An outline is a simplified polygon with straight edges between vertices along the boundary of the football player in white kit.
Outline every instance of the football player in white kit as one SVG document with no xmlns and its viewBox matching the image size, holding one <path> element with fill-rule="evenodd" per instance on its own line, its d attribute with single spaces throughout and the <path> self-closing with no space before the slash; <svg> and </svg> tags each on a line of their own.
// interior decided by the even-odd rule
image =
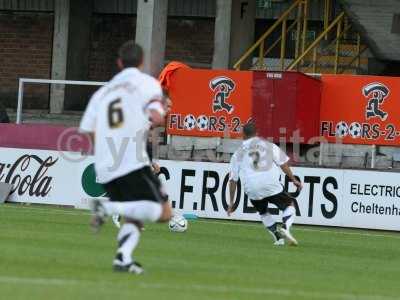
<svg viewBox="0 0 400 300">
<path fill-rule="evenodd" d="M 94 141 L 95 170 L 98 180 L 104 187 L 111 201 L 94 200 L 90 203 L 93 214 L 92 225 L 97 231 L 108 216 L 119 215 L 123 217 L 125 221 L 118 233 L 118 248 L 113 264 L 115 270 L 139 274 L 143 273 L 143 268 L 132 256 L 134 250 L 138 245 L 140 234 L 140 226 L 146 222 L 164 222 L 170 219 L 172 210 L 161 183 L 151 170 L 151 163 L 146 151 L 147 133 L 151 125 L 157 125 L 163 123 L 166 109 L 160 84 L 157 80 L 141 71 L 143 63 L 143 51 L 141 47 L 130 41 L 121 46 L 117 63 L 121 71 L 109 82 L 95 93 L 88 104 L 80 125 L 81 131 L 90 133 Z"/>
<path fill-rule="evenodd" d="M 260 215 L 263 224 L 272 235 L 275 241 L 274 245 L 283 245 L 285 238 L 290 245 L 297 245 L 298 243 L 291 233 L 290 229 L 292 225 L 296 214 L 295 203 L 295 199 L 285 192 L 279 179 L 282 170 L 298 189 L 302 189 L 302 183 L 295 178 L 288 164 L 289 158 L 278 146 L 266 140 L 256 136 L 256 129 L 254 123 L 250 122 L 243 127 L 243 131 L 244 141 L 241 147 L 236 151 L 232 157 L 230 167 L 230 204 L 227 212 L 229 216 L 232 214 L 236 189 L 239 178 L 244 187 L 244 190 L 251 200 L 251 202 Z M 282 225 L 279 229 L 274 219 L 268 212 L 268 203 L 274 204 L 283 212 Z"/>
<path fill-rule="evenodd" d="M 157 162 L 153 161 L 153 140 L 154 130 L 149 131 L 149 138 L 147 142 L 146 148 L 149 158 L 151 162 L 151 168 L 155 175 L 157 176 L 159 175 L 161 171 L 161 167 Z M 164 92 L 164 97 L 166 110 L 166 114 L 168 114 L 171 110 L 172 106 L 172 102 L 168 95 Z M 111 216 L 114 224 L 118 229 L 121 227 L 121 223 L 122 219 L 120 215 L 115 214 Z M 140 229 L 143 231 L 145 230 L 144 226 L 142 225 Z"/>
</svg>

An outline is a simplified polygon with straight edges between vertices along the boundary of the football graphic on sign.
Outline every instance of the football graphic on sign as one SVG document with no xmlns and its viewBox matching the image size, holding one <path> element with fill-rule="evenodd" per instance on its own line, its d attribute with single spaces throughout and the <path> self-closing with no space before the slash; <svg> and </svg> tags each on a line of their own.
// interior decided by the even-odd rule
<svg viewBox="0 0 400 300">
<path fill-rule="evenodd" d="M 209 124 L 207 116 L 203 115 L 202 115 L 198 117 L 197 122 L 197 126 L 200 131 L 203 131 L 208 129 L 208 122 Z"/>
<path fill-rule="evenodd" d="M 195 128 L 196 124 L 196 118 L 191 114 L 190 114 L 186 116 L 184 120 L 184 125 L 185 129 L 189 130 L 193 130 Z"/>
<path fill-rule="evenodd" d="M 343 121 L 340 121 L 336 126 L 336 136 L 339 137 L 344 137 L 348 135 L 349 128 L 348 127 L 347 123 Z"/>
<path fill-rule="evenodd" d="M 349 129 L 350 136 L 353 138 L 359 138 L 361 135 L 362 129 L 360 123 L 356 122 L 354 122 L 350 124 Z"/>
</svg>

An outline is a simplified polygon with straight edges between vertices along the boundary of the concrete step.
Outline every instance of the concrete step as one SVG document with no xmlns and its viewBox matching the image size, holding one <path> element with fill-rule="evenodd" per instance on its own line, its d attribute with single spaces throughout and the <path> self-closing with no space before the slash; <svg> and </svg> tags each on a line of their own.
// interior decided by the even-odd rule
<svg viewBox="0 0 400 300">
<path fill-rule="evenodd" d="M 222 139 L 220 144 L 217 149 L 217 152 L 226 153 L 233 153 L 241 146 L 243 141 L 239 139 Z"/>
<path fill-rule="evenodd" d="M 344 56 L 344 57 L 348 56 L 353 57 L 357 55 L 357 45 L 349 44 L 342 44 L 341 46 L 340 44 L 339 54 L 340 56 Z M 335 55 L 335 45 L 326 48 L 324 47 L 318 48 L 317 52 L 318 52 L 319 55 Z M 312 60 L 313 56 L 313 52 L 312 51 L 306 55 L 305 58 L 306 59 Z M 361 44 L 360 49 L 364 49 L 366 46 Z M 366 57 L 365 53 L 360 56 L 362 57 Z"/>
<path fill-rule="evenodd" d="M 375 163 L 375 168 L 378 169 L 392 169 L 393 165 L 393 160 L 394 159 L 383 156 L 376 156 Z M 367 167 L 370 167 L 371 165 L 371 157 L 369 157 L 367 161 Z"/>
<path fill-rule="evenodd" d="M 341 165 L 344 168 L 365 168 L 367 162 L 365 157 L 361 156 L 347 156 L 342 158 Z"/>
<path fill-rule="evenodd" d="M 351 52 L 352 52 L 356 53 L 357 51 L 357 45 L 353 44 L 340 44 L 340 51 Z M 360 45 L 360 48 L 362 49 L 366 46 L 364 45 Z"/>
<path fill-rule="evenodd" d="M 334 68 L 332 67 L 321 67 L 317 66 L 316 70 L 312 70 L 314 69 L 311 67 L 301 67 L 300 70 L 301 72 L 306 73 L 313 73 L 330 74 L 334 74 Z M 342 73 L 340 74 L 351 74 L 355 75 L 360 73 L 359 72 L 356 68 L 348 68 Z M 339 72 L 341 72 L 341 68 L 339 68 Z"/>
<path fill-rule="evenodd" d="M 303 67 L 299 67 L 299 71 L 305 73 L 311 73 L 330 74 L 334 74 L 334 67 L 332 66 L 317 66 L 315 71 L 311 66 L 301 66 Z M 367 74 L 367 70 L 362 68 L 350 67 L 344 66 L 339 66 L 338 72 L 340 72 L 340 74 L 349 74 L 353 75 L 362 74 Z M 266 71 L 271 69 L 265 68 L 262 69 L 258 68 L 254 68 L 250 70 Z M 345 71 L 343 73 L 342 71 L 344 67 L 346 67 Z"/>
<path fill-rule="evenodd" d="M 79 126 L 80 121 L 82 117 L 83 112 L 69 111 L 62 114 L 49 114 L 48 111 L 40 110 L 24 110 L 22 116 L 22 122 L 26 124 L 43 124 L 62 125 L 66 126 L 75 127 Z M 13 110 L 7 110 L 11 122 L 16 122 L 16 112 Z"/>
<path fill-rule="evenodd" d="M 178 136 L 171 136 L 171 139 L 170 148 L 173 148 L 174 150 L 181 151 L 190 151 L 193 149 L 194 145 L 194 137 Z"/>
<path fill-rule="evenodd" d="M 340 144 L 324 144 L 323 151 L 324 155 L 333 155 L 354 156 L 363 156 L 367 153 L 371 153 L 372 149 L 371 146 L 365 145 L 360 145 Z"/>
<path fill-rule="evenodd" d="M 317 56 L 317 65 L 332 66 L 336 63 L 335 62 L 336 57 L 333 55 L 320 55 L 322 56 Z M 357 62 L 358 61 L 353 59 L 355 58 L 348 56 L 339 56 L 338 59 L 338 64 L 341 66 L 348 66 L 352 62 L 352 66 L 356 66 Z M 367 57 L 364 57 L 360 58 L 360 67 L 368 67 L 368 59 Z M 305 65 L 313 63 L 313 59 L 305 59 L 304 62 Z"/>
<path fill-rule="evenodd" d="M 176 136 L 171 136 L 171 144 L 170 142 L 171 147 L 178 151 L 181 150 L 187 151 L 196 150 L 216 150 L 220 142 L 220 138 L 212 138 L 198 137 Z"/>
</svg>

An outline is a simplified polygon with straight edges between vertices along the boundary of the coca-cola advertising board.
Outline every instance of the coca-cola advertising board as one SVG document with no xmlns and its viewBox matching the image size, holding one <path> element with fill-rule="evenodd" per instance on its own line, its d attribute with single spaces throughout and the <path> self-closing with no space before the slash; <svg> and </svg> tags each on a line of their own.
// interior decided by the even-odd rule
<svg viewBox="0 0 400 300">
<path fill-rule="evenodd" d="M 6 148 L 0 148 L 0 182 L 10 183 L 13 187 L 8 201 L 48 204 L 65 205 L 75 206 L 76 201 L 80 201 L 82 194 L 81 189 L 76 188 L 80 186 L 81 177 L 76 175 L 79 170 L 81 163 L 74 163 L 67 159 L 63 153 L 57 151 L 37 150 Z M 72 158 L 79 159 L 80 154 L 76 154 L 70 153 Z"/>
</svg>

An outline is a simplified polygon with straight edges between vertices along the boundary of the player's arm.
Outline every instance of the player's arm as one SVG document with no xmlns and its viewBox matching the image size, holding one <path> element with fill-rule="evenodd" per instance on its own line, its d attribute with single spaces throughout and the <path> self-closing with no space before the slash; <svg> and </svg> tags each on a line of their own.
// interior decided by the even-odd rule
<svg viewBox="0 0 400 300">
<path fill-rule="evenodd" d="M 163 107 L 162 103 L 157 100 L 155 100 L 150 103 L 146 109 L 150 122 L 151 122 L 153 127 L 156 127 L 161 125 L 164 124 L 165 112 L 164 105 Z"/>
<path fill-rule="evenodd" d="M 239 179 L 239 165 L 237 159 L 237 155 L 236 153 L 231 157 L 230 168 L 229 188 L 230 202 L 227 211 L 228 216 L 230 216 L 234 210 L 233 205 L 234 207 L 235 192 L 236 194 L 237 187 L 237 183 Z"/>
<path fill-rule="evenodd" d="M 172 102 L 168 96 L 164 94 L 161 98 L 161 100 L 156 100 L 160 105 L 161 107 L 156 111 L 159 112 L 160 112 L 161 109 L 163 111 L 161 116 L 159 115 L 153 116 L 153 119 L 154 117 L 156 121 L 154 125 L 153 123 L 153 127 L 160 126 L 165 126 L 166 122 L 166 116 L 171 110 L 172 106 Z"/>
<path fill-rule="evenodd" d="M 154 173 L 155 174 L 157 175 L 158 174 L 161 172 L 161 168 L 159 164 L 155 162 L 154 163 L 153 161 L 151 166 Z"/>
<path fill-rule="evenodd" d="M 93 147 L 95 140 L 96 117 L 97 112 L 96 109 L 95 101 L 96 93 L 89 102 L 81 120 L 79 130 L 82 134 L 86 135 L 91 143 L 92 147 L 91 151 L 93 151 Z"/>
<path fill-rule="evenodd" d="M 288 175 L 289 180 L 292 181 L 295 186 L 300 190 L 303 188 L 303 184 L 298 180 L 296 178 L 293 174 L 293 173 L 288 163 L 287 162 L 283 164 L 280 167 L 285 174 L 287 177 Z"/>
<path fill-rule="evenodd" d="M 230 179 L 229 182 L 229 189 L 230 201 L 227 212 L 228 216 L 230 216 L 233 211 L 233 208 L 235 195 L 237 188 L 237 181 Z"/>
<path fill-rule="evenodd" d="M 87 135 L 90 142 L 92 146 L 92 149 L 94 144 L 95 144 L 95 132 L 89 132 L 85 134 Z"/>
<path fill-rule="evenodd" d="M 89 147 L 88 151 L 84 150 L 81 151 L 81 153 L 85 155 L 89 154 L 89 155 L 94 153 L 95 137 L 95 133 L 94 131 L 92 132 L 85 131 L 81 129 L 80 128 L 80 133 L 86 137 L 89 142 Z"/>
<path fill-rule="evenodd" d="M 150 79 L 152 80 L 147 81 L 143 88 L 145 99 L 144 110 L 148 117 L 154 128 L 163 124 L 164 124 L 165 117 L 167 113 L 167 109 L 165 99 L 159 82 L 154 79 Z"/>
<path fill-rule="evenodd" d="M 272 143 L 273 158 L 274 162 L 278 165 L 286 176 L 288 176 L 289 180 L 293 182 L 296 187 L 300 190 L 302 189 L 303 185 L 299 180 L 297 180 L 292 171 L 289 165 L 289 158 L 277 145 L 273 144 Z"/>
</svg>

